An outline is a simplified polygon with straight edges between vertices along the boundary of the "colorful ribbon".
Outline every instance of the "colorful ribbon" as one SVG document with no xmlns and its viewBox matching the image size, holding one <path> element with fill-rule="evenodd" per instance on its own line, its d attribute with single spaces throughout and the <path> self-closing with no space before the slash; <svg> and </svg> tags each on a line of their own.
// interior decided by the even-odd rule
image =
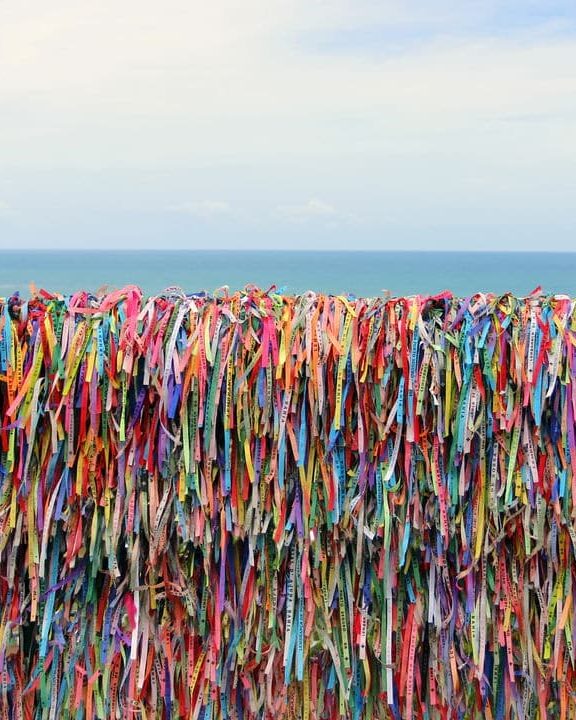
<svg viewBox="0 0 576 720">
<path fill-rule="evenodd" d="M 576 718 L 575 623 L 576 557 L 576 304 L 568 297 L 491 295 L 356 299 L 309 293 L 295 298 L 253 288 L 230 295 L 187 295 L 175 290 L 146 300 L 135 286 L 101 297 L 81 292 L 67 298 L 41 291 L 26 301 L 16 295 L 0 303 L 0 719 L 187 718 L 198 720 L 417 718 Z"/>
</svg>

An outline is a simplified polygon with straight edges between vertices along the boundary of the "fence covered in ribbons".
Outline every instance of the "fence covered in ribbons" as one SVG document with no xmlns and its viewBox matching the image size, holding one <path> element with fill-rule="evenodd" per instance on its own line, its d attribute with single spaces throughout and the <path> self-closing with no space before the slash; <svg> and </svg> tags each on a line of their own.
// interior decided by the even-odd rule
<svg viewBox="0 0 576 720">
<path fill-rule="evenodd" d="M 321 295 L 285 296 L 252 288 L 233 294 L 187 296 L 175 291 L 147 299 L 133 286 L 102 297 L 81 293 L 66 298 L 41 291 L 26 302 L 16 295 L 0 303 L 0 718 L 172 718 L 250 720 L 258 718 L 576 718 L 575 644 L 576 346 L 575 302 L 564 296 L 450 296 L 359 299 Z"/>
</svg>

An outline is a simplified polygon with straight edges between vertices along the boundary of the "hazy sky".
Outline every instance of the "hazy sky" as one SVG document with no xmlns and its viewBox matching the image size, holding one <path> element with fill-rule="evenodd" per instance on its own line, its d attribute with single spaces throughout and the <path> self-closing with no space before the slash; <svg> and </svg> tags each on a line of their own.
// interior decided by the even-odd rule
<svg viewBox="0 0 576 720">
<path fill-rule="evenodd" d="M 2 0 L 0 7 L 0 247 L 176 247 L 303 248 L 576 249 L 576 2 L 570 0 L 255 0 Z"/>
</svg>

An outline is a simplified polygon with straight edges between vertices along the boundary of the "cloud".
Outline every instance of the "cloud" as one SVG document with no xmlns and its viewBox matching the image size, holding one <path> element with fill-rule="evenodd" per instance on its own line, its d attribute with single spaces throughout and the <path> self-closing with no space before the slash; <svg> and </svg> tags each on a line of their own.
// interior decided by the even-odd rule
<svg viewBox="0 0 576 720">
<path fill-rule="evenodd" d="M 302 204 L 278 205 L 275 209 L 274 214 L 280 218 L 294 223 L 301 224 L 312 222 L 321 222 L 330 227 L 335 227 L 343 223 L 349 223 L 355 221 L 355 217 L 350 214 L 340 212 L 331 204 L 319 199 L 313 198 Z"/>
<path fill-rule="evenodd" d="M 335 226 L 345 222 L 351 222 L 355 220 L 353 215 L 338 211 L 334 205 L 317 198 L 312 198 L 302 204 L 279 204 L 272 209 L 261 206 L 255 213 L 245 207 L 234 208 L 227 202 L 220 200 L 187 201 L 166 206 L 166 212 L 190 216 L 204 220 L 208 220 L 233 217 L 246 224 L 259 225 L 267 219 L 282 220 L 297 224 L 314 223 L 322 223 L 328 226 Z"/>
<path fill-rule="evenodd" d="M 232 211 L 231 206 L 226 202 L 218 200 L 204 200 L 200 201 L 190 201 L 168 206 L 167 209 L 170 212 L 188 215 L 206 220 L 216 218 L 226 217 L 230 215 Z"/>
<path fill-rule="evenodd" d="M 296 221 L 300 221 L 312 218 L 327 218 L 335 217 L 337 213 L 333 206 L 318 199 L 311 199 L 307 202 L 299 205 L 281 205 L 276 208 L 277 215 Z"/>
</svg>

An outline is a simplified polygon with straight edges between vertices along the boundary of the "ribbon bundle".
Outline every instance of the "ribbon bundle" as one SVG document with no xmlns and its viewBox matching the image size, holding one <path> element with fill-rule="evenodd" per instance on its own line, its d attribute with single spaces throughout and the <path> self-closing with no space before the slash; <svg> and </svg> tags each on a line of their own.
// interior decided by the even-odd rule
<svg viewBox="0 0 576 720">
<path fill-rule="evenodd" d="M 0 302 L 0 720 L 28 718 L 172 718 L 248 720 L 259 718 L 576 718 L 575 674 L 576 304 L 565 296 L 496 297 L 492 295 L 357 299 L 311 294 L 294 297 L 249 288 L 233 295 L 185 295 L 175 290 L 146 300 L 138 288 L 130 287 L 103 297 L 81 293 L 65 298 L 41 291 L 26 302 L 16 296 Z"/>
</svg>

